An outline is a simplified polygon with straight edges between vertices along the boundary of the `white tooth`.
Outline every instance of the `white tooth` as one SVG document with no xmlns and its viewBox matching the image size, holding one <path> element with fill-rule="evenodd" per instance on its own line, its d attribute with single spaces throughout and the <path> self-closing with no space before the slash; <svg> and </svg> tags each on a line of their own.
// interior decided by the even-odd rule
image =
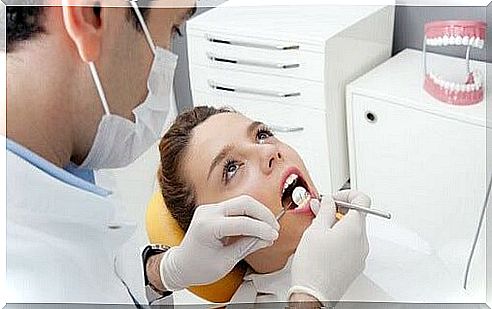
<svg viewBox="0 0 492 309">
<path fill-rule="evenodd" d="M 447 46 L 449 43 L 449 37 L 446 35 L 444 35 L 443 38 L 443 46 Z"/>
<path fill-rule="evenodd" d="M 472 46 L 473 46 L 475 41 L 475 37 L 471 37 L 469 40 L 469 45 Z"/>
<path fill-rule="evenodd" d="M 459 91 L 459 84 L 457 83 L 452 83 L 452 90 L 455 91 Z"/>
<path fill-rule="evenodd" d="M 457 36 L 455 39 L 455 44 L 457 45 L 461 45 L 462 43 L 462 38 L 461 36 Z"/>
<path fill-rule="evenodd" d="M 449 45 L 454 45 L 455 43 L 456 38 L 454 36 L 450 36 L 449 39 Z"/>
<path fill-rule="evenodd" d="M 468 45 L 469 43 L 469 38 L 468 36 L 464 36 L 462 41 L 462 45 Z"/>
<path fill-rule="evenodd" d="M 474 43 L 473 46 L 474 47 L 478 48 L 480 39 L 478 38 L 476 38 Z"/>
<path fill-rule="evenodd" d="M 466 85 L 464 84 L 460 84 L 459 87 L 459 91 L 464 92 L 466 89 Z"/>
<path fill-rule="evenodd" d="M 429 45 L 431 45 L 431 39 L 429 38 L 426 39 L 426 44 Z"/>
<path fill-rule="evenodd" d="M 483 82 L 482 78 L 481 77 L 477 77 L 475 80 L 475 83 L 480 87 L 482 86 Z"/>
<path fill-rule="evenodd" d="M 472 90 L 472 85 L 471 84 L 467 84 L 466 87 L 466 92 L 471 92 Z"/>
<path fill-rule="evenodd" d="M 289 175 L 289 176 L 286 181 L 286 182 L 289 186 L 293 181 L 293 175 Z"/>
<path fill-rule="evenodd" d="M 296 180 L 298 176 L 294 174 L 292 174 L 288 177 L 287 181 L 288 185 L 290 185 Z"/>
<path fill-rule="evenodd" d="M 478 48 L 482 49 L 484 46 L 484 40 L 480 39 L 478 42 Z"/>
<path fill-rule="evenodd" d="M 436 45 L 438 46 L 442 46 L 443 42 L 443 38 L 442 37 L 438 37 L 436 40 Z"/>
<path fill-rule="evenodd" d="M 447 81 L 445 81 L 444 84 L 444 88 L 448 90 L 450 89 L 451 82 Z"/>
</svg>

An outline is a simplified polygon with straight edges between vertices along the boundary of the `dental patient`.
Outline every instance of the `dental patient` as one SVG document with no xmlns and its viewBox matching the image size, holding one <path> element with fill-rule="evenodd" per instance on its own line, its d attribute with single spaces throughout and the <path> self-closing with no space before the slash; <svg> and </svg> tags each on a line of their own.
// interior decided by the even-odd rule
<svg viewBox="0 0 492 309">
<path fill-rule="evenodd" d="M 232 110 L 207 107 L 196 107 L 191 111 L 181 114 L 167 132 L 160 143 L 161 167 L 159 174 L 159 179 L 163 196 L 168 209 L 184 231 L 188 229 L 197 205 L 211 204 L 220 202 L 243 195 L 249 195 L 265 205 L 276 216 L 292 202 L 291 195 L 295 185 L 304 187 L 314 197 L 318 197 L 318 193 L 300 156 L 294 149 L 279 140 L 263 123 L 254 121 Z M 288 210 L 279 222 L 280 226 L 279 237 L 272 246 L 257 251 L 244 258 L 250 268 L 241 286 L 234 296 L 231 302 L 253 302 L 286 301 L 290 280 L 290 261 L 303 233 L 310 224 L 314 216 L 309 206 Z"/>
</svg>

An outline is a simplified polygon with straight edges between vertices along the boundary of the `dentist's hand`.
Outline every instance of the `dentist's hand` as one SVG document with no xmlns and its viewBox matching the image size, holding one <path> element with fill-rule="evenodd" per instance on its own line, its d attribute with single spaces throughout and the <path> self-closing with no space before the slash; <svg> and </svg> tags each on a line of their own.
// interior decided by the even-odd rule
<svg viewBox="0 0 492 309">
<path fill-rule="evenodd" d="M 231 271 L 238 262 L 251 253 L 267 246 L 271 246 L 278 237 L 278 231 L 280 227 L 272 212 L 262 204 L 248 196 L 242 196 L 214 205 L 203 205 L 198 207 L 195 212 L 189 228 L 181 244 L 168 250 L 164 255 L 160 264 L 160 276 L 165 288 L 169 291 L 179 290 L 194 285 L 199 285 L 211 283 L 221 278 Z M 229 244 L 224 244 L 225 239 L 234 236 L 245 236 Z"/>
<path fill-rule="evenodd" d="M 347 214 L 338 222 L 333 225 L 335 221 L 336 207 L 332 198 L 324 197 L 319 213 L 310 226 L 304 233 L 294 256 L 292 266 L 292 284 L 289 293 L 290 300 L 295 301 L 303 300 L 302 295 L 309 295 L 321 302 L 326 301 L 338 301 L 356 277 L 363 271 L 369 250 L 368 241 L 366 233 L 366 224 L 365 215 L 350 209 Z M 333 197 L 334 199 L 366 207 L 370 207 L 370 198 L 363 194 L 355 191 L 346 190 L 336 193 Z M 313 300 L 309 296 L 305 300 Z"/>
</svg>

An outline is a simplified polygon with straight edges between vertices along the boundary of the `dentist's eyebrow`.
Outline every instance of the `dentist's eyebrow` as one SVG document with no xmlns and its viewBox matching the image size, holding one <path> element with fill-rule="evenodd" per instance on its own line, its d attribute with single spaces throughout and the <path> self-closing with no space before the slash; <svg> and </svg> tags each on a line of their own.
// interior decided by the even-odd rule
<svg viewBox="0 0 492 309">
<path fill-rule="evenodd" d="M 216 167 L 221 162 L 233 151 L 235 147 L 233 144 L 228 144 L 230 145 L 226 145 L 215 157 L 212 162 L 208 173 L 207 180 L 210 178 L 211 174 Z"/>
<path fill-rule="evenodd" d="M 191 18 L 196 13 L 197 9 L 196 5 L 188 9 L 182 17 L 181 20 L 181 22 L 184 22 Z"/>
</svg>

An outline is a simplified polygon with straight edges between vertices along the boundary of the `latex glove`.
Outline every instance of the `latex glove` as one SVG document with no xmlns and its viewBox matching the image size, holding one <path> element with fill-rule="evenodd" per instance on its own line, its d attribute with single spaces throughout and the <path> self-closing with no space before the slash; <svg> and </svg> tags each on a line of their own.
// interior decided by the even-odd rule
<svg viewBox="0 0 492 309">
<path fill-rule="evenodd" d="M 164 287 L 169 291 L 175 291 L 194 285 L 201 285 L 214 282 L 223 277 L 232 270 L 237 263 L 253 252 L 265 247 L 271 246 L 278 237 L 278 231 L 280 227 L 273 214 L 268 208 L 249 196 L 242 196 L 217 204 L 200 206 L 196 209 L 190 226 L 181 244 L 168 250 L 164 255 L 160 264 L 160 274 Z M 234 236 L 246 236 L 225 245 L 225 239 Z"/>
<path fill-rule="evenodd" d="M 334 220 L 336 212 L 336 207 L 332 198 L 326 196 L 322 201 L 320 211 L 308 229 L 304 232 L 293 259 L 291 273 L 292 279 L 289 297 L 295 293 L 308 294 L 321 301 L 338 301 L 356 277 L 363 271 L 369 250 L 366 228 L 365 215 L 350 209 L 345 216 L 339 221 Z M 336 193 L 333 197 L 338 200 L 366 207 L 370 207 L 370 198 L 364 194 L 354 191 L 347 190 Z"/>
</svg>

